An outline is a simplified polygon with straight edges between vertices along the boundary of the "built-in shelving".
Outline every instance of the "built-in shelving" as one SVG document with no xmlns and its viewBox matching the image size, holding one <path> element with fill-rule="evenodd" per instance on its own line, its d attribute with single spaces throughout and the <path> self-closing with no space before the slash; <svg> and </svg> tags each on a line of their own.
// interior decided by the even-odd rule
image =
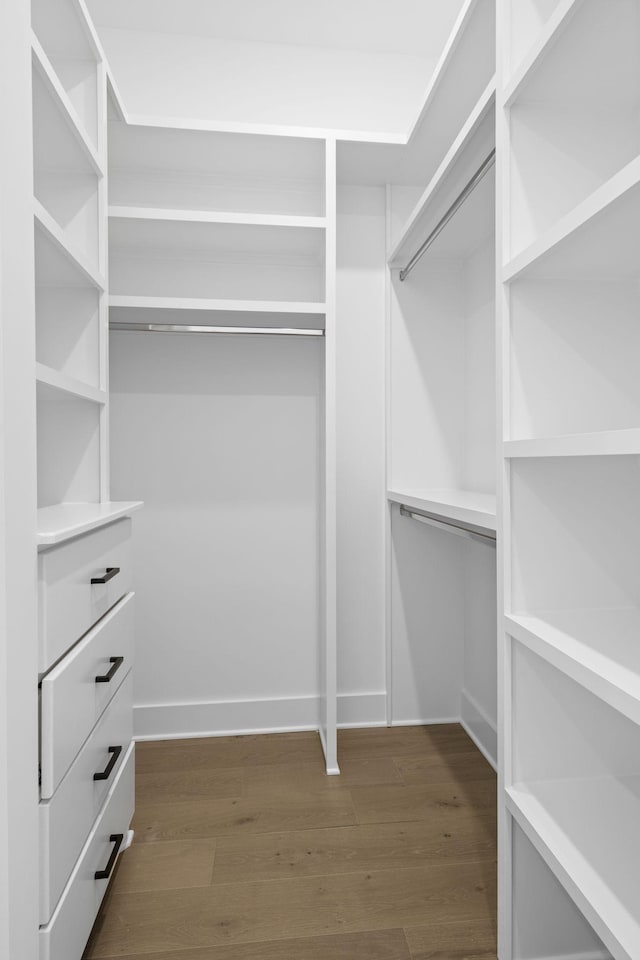
<svg viewBox="0 0 640 960">
<path fill-rule="evenodd" d="M 525 88 L 562 32 L 568 25 L 572 16 L 576 13 L 583 0 L 560 0 L 547 20 L 542 24 L 538 33 L 525 55 L 519 61 L 509 78 L 504 94 L 504 107 L 511 107 Z M 512 5 L 517 9 L 517 1 Z"/>
<path fill-rule="evenodd" d="M 119 502 L 85 503 L 63 503 L 39 509 L 37 516 L 37 529 L 38 545 L 43 547 L 56 544 L 98 528 L 126 516 L 129 516 L 144 505 L 139 501 L 123 501 Z"/>
<path fill-rule="evenodd" d="M 40 232 L 56 252 L 64 257 L 71 268 L 71 276 L 76 276 L 76 284 L 78 273 L 100 291 L 105 291 L 105 279 L 94 264 L 92 264 L 82 250 L 75 245 L 41 203 L 36 199 L 34 203 L 34 214 L 36 230 Z M 38 248 L 43 252 L 40 261 L 43 276 L 56 276 L 56 265 L 51 264 L 49 269 L 45 261 L 48 252 L 44 246 L 39 248 L 36 240 L 36 257 L 38 261 Z M 60 274 L 59 279 L 60 286 L 65 280 L 65 274 Z"/>
<path fill-rule="evenodd" d="M 107 403 L 108 393 L 81 381 L 68 376 L 42 363 L 36 363 L 36 378 L 38 383 L 71 395 L 77 398 L 103 405 Z"/>
<path fill-rule="evenodd" d="M 109 298 L 109 313 L 111 322 L 121 324 L 158 323 L 178 325 L 215 325 L 270 328 L 283 326 L 303 329 L 323 327 L 326 310 L 326 304 L 314 302 L 230 300 L 203 299 L 171 297 L 143 297 L 114 295 Z"/>
<path fill-rule="evenodd" d="M 193 210 L 137 206 L 139 207 L 111 205 L 109 209 L 110 220 L 171 221 L 186 223 L 200 223 L 237 225 L 249 227 L 289 227 L 311 229 L 324 229 L 326 225 L 326 217 L 318 217 L 292 216 L 273 214 L 241 213 L 200 210 Z"/>
<path fill-rule="evenodd" d="M 104 173 L 96 147 L 83 126 L 78 114 L 37 37 L 33 34 L 32 39 L 33 64 L 39 79 L 49 96 L 49 100 L 76 141 L 80 153 L 84 154 L 84 161 L 89 164 L 97 175 L 102 176 Z M 61 167 L 64 155 L 68 159 L 64 165 L 83 167 L 80 157 L 72 155 L 67 139 L 52 119 L 46 120 L 44 116 L 47 106 L 37 88 L 34 103 L 35 136 L 44 140 L 46 134 L 46 143 L 42 148 L 47 150 L 43 161 L 52 167 Z"/>
<path fill-rule="evenodd" d="M 640 428 L 631 428 L 623 430 L 600 431 L 594 433 L 504 441 L 504 453 L 506 457 L 514 458 L 608 456 L 625 455 L 640 455 Z"/>
<path fill-rule="evenodd" d="M 520 277 L 554 277 L 606 275 L 619 277 L 638 274 L 638 263 L 636 253 L 640 240 L 640 156 L 631 162 L 534 242 L 505 265 L 502 278 L 506 283 Z"/>
<path fill-rule="evenodd" d="M 603 777 L 587 779 L 538 782 L 533 785 L 516 784 L 507 790 L 507 806 L 522 830 L 576 902 L 596 932 L 617 960 L 635 960 L 640 939 L 640 921 L 637 908 L 640 901 L 640 882 L 637 867 L 640 855 L 637 824 L 640 817 L 640 776 L 623 778 Z"/>
<path fill-rule="evenodd" d="M 496 530 L 496 495 L 479 493 L 472 491 L 457 489 L 405 490 L 394 489 L 387 491 L 387 499 L 392 502 L 437 516 L 443 519 L 466 523 L 492 531 Z"/>
<path fill-rule="evenodd" d="M 504 618 L 507 632 L 549 663 L 632 720 L 640 725 L 640 645 L 637 640 L 640 633 L 640 609 L 629 606 L 540 611 L 536 614 L 509 614 Z"/>
</svg>

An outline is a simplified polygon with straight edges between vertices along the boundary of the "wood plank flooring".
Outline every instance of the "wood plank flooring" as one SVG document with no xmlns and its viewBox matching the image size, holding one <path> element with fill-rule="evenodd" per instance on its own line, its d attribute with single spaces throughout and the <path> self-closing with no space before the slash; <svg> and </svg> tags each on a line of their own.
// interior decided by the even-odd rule
<svg viewBox="0 0 640 960">
<path fill-rule="evenodd" d="M 137 793 L 134 845 L 122 856 L 85 953 L 85 960 L 113 957 L 128 960 L 495 960 L 496 859 L 495 774 L 459 725 L 342 730 L 339 735 L 340 777 L 326 777 L 318 735 L 306 733 L 139 743 L 136 749 Z"/>
</svg>

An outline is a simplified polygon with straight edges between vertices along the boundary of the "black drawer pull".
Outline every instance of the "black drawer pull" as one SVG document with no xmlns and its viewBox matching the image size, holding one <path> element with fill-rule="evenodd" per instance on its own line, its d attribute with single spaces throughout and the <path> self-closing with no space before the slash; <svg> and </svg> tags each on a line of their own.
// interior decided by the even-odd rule
<svg viewBox="0 0 640 960">
<path fill-rule="evenodd" d="M 101 772 L 94 773 L 93 780 L 96 781 L 107 780 L 110 776 L 122 751 L 122 746 L 108 746 L 108 752 L 113 756 L 111 756 L 107 765 L 103 771 Z"/>
<path fill-rule="evenodd" d="M 109 857 L 106 867 L 102 870 L 99 870 L 95 872 L 94 876 L 96 880 L 109 879 L 111 874 L 117 857 L 124 839 L 124 834 L 120 833 L 121 834 L 111 834 L 108 841 L 115 844 Z"/>
<path fill-rule="evenodd" d="M 121 572 L 119 567 L 107 567 L 105 574 L 100 577 L 91 578 L 91 584 L 105 584 L 112 579 Z"/>
<path fill-rule="evenodd" d="M 119 668 L 120 668 L 124 661 L 124 657 L 120 656 L 115 657 L 110 657 L 109 662 L 113 665 L 106 674 L 95 676 L 95 683 L 109 683 Z"/>
</svg>

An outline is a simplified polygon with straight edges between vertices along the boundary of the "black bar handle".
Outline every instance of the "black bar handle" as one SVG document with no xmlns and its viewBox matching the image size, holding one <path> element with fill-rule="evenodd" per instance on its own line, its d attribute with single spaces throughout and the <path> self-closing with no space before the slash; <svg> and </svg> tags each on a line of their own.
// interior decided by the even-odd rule
<svg viewBox="0 0 640 960">
<path fill-rule="evenodd" d="M 120 656 L 115 657 L 110 657 L 109 662 L 113 665 L 106 674 L 95 676 L 95 683 L 109 683 L 117 671 L 122 665 L 124 661 L 124 657 Z"/>
<path fill-rule="evenodd" d="M 111 755 L 108 763 L 104 770 L 100 772 L 94 773 L 93 778 L 94 781 L 98 781 L 107 780 L 110 776 L 124 747 L 120 746 L 109 746 L 108 751 Z"/>
<path fill-rule="evenodd" d="M 117 857 L 124 839 L 124 834 L 120 833 L 121 834 L 111 834 L 108 841 L 115 844 L 114 845 L 105 868 L 95 872 L 94 876 L 96 880 L 109 879 L 111 874 Z"/>
<path fill-rule="evenodd" d="M 91 584 L 105 584 L 112 579 L 121 572 L 119 567 L 107 567 L 104 576 L 91 578 Z"/>
</svg>

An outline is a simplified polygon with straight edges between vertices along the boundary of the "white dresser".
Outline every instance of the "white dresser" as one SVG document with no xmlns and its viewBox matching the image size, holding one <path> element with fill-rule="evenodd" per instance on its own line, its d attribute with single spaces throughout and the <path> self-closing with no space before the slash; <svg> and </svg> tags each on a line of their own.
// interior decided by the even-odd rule
<svg viewBox="0 0 640 960">
<path fill-rule="evenodd" d="M 126 517 L 44 550 L 39 554 L 40 746 L 40 793 L 39 816 L 40 864 L 40 960 L 80 960 L 119 853 L 126 842 L 134 807 L 134 747 L 132 739 L 132 705 L 134 614 L 131 553 L 131 520 Z"/>
</svg>

